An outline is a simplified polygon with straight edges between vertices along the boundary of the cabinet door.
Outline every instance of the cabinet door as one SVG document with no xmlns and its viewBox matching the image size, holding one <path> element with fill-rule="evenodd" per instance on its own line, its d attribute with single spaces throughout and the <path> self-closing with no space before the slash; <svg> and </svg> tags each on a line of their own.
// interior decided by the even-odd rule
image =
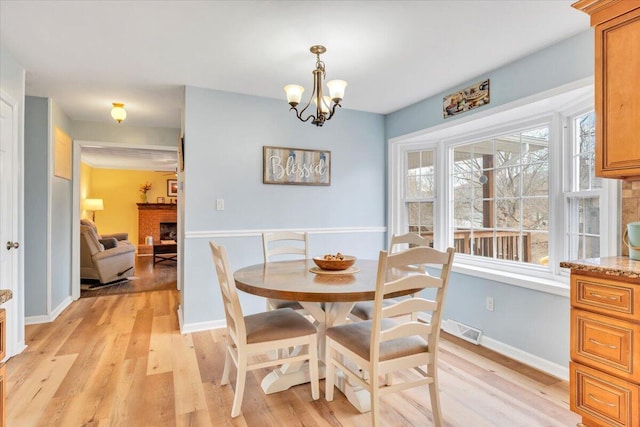
<svg viewBox="0 0 640 427">
<path fill-rule="evenodd" d="M 596 175 L 611 178 L 640 177 L 640 8 L 597 25 L 595 30 L 596 38 L 595 43 L 596 67 L 595 71 L 596 91 Z"/>
</svg>

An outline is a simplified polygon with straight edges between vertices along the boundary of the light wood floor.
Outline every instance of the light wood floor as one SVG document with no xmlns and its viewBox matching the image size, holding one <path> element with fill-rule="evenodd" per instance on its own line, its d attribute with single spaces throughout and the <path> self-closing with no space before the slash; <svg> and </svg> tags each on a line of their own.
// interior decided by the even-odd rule
<svg viewBox="0 0 640 427">
<path fill-rule="evenodd" d="M 81 298 L 102 296 L 129 293 L 154 291 L 161 290 L 177 290 L 177 271 L 176 262 L 168 260 L 155 263 L 153 261 L 153 256 L 135 256 L 135 275 L 128 280 L 112 285 L 99 286 L 93 290 L 81 289 Z"/>
<path fill-rule="evenodd" d="M 321 381 L 321 399 L 313 402 L 308 384 L 297 387 L 265 397 L 258 384 L 268 371 L 260 370 L 248 374 L 241 416 L 235 419 L 229 417 L 233 395 L 231 386 L 220 386 L 224 355 L 223 348 L 224 330 L 214 330 L 183 335 L 179 333 L 176 313 L 178 293 L 174 291 L 153 292 L 85 298 L 76 301 L 51 324 L 27 326 L 27 350 L 8 361 L 7 422 L 9 427 L 47 426 L 260 426 L 369 426 L 369 414 L 359 414 L 338 391 L 331 403 L 324 401 L 324 381 Z M 575 426 L 579 418 L 568 410 L 568 384 L 488 352 L 489 358 L 476 354 L 475 346 L 453 339 L 441 340 L 440 365 L 440 386 L 443 411 L 447 426 L 498 427 Z M 431 426 L 431 417 L 427 386 L 383 397 L 382 418 L 386 426 Z"/>
</svg>

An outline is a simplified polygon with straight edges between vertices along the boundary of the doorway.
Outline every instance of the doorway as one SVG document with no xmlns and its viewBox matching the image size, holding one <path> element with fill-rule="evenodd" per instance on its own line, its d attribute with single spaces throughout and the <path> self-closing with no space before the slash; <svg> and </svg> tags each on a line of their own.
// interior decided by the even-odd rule
<svg viewBox="0 0 640 427">
<path fill-rule="evenodd" d="M 89 141 L 81 141 L 75 140 L 73 148 L 73 173 L 74 177 L 72 202 L 74 207 L 72 210 L 73 224 L 80 224 L 80 203 L 82 199 L 93 195 L 83 194 L 81 179 L 81 160 L 90 154 L 93 162 L 97 161 L 94 153 L 100 152 L 103 165 L 95 169 L 119 169 L 128 172 L 154 171 L 175 178 L 175 170 L 177 166 L 177 147 L 124 144 Z M 72 231 L 72 296 L 74 300 L 80 298 L 81 294 L 80 265 L 80 228 L 73 226 Z M 164 166 L 161 158 L 158 163 L 158 153 L 172 153 L 171 161 L 164 159 Z M 138 247 L 139 239 L 135 236 L 131 241 Z M 129 201 L 129 206 L 136 202 L 140 202 L 140 200 Z M 141 262 L 140 268 L 144 269 L 145 262 Z M 113 294 L 118 288 L 110 290 Z M 100 233 L 100 223 L 97 229 Z M 138 268 L 138 260 L 135 267 Z M 137 185 L 134 181 L 133 186 Z M 109 166 L 113 164 L 118 166 Z"/>
</svg>

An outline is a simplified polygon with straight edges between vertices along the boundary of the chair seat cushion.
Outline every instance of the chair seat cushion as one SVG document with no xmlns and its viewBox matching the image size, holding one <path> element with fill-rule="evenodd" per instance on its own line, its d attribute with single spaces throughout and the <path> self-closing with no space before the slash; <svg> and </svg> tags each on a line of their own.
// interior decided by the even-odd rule
<svg viewBox="0 0 640 427">
<path fill-rule="evenodd" d="M 351 314 L 363 320 L 371 320 L 373 317 L 374 301 L 367 301 L 365 302 L 360 302 L 355 304 L 350 313 Z M 392 299 L 384 299 L 383 302 L 383 307 L 397 303 L 397 301 Z"/>
<path fill-rule="evenodd" d="M 326 336 L 348 348 L 356 354 L 366 360 L 370 360 L 371 333 L 372 329 L 372 320 L 357 322 L 331 327 L 326 330 Z M 428 351 L 428 344 L 422 337 L 416 336 L 395 339 L 387 341 L 381 343 L 380 354 L 379 360 L 383 361 L 420 353 Z M 391 319 L 382 319 L 382 330 L 386 330 L 399 323 Z"/>
<path fill-rule="evenodd" d="M 245 323 L 247 334 L 247 343 L 251 344 L 256 343 L 298 337 L 313 334 L 317 332 L 316 327 L 301 315 L 289 308 L 284 308 L 271 311 L 245 316 Z"/>
</svg>

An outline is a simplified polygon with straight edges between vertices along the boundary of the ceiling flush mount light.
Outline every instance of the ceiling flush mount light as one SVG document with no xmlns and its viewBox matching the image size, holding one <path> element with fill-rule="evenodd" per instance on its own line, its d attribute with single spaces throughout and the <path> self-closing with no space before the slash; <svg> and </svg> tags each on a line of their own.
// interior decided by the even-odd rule
<svg viewBox="0 0 640 427">
<path fill-rule="evenodd" d="M 311 119 L 311 123 L 317 126 L 322 126 L 324 122 L 332 118 L 335 112 L 337 106 L 341 107 L 340 103 L 344 96 L 345 87 L 348 85 L 344 80 L 331 80 L 326 83 L 329 90 L 329 96 L 323 96 L 323 79 L 326 78 L 325 65 L 320 59 L 320 54 L 326 53 L 326 48 L 321 45 L 315 45 L 310 48 L 310 52 L 316 55 L 316 68 L 313 72 L 313 91 L 309 101 L 301 111 L 297 107 L 301 100 L 304 89 L 302 86 L 293 84 L 287 85 L 284 89 L 287 95 L 287 101 L 295 112 L 297 116 L 301 121 L 306 122 Z M 317 114 L 310 114 L 304 119 L 303 115 L 313 100 Z"/>
<path fill-rule="evenodd" d="M 113 107 L 111 111 L 111 115 L 113 119 L 120 123 L 126 118 L 126 111 L 124 108 L 124 104 L 122 103 L 112 103 Z"/>
</svg>

